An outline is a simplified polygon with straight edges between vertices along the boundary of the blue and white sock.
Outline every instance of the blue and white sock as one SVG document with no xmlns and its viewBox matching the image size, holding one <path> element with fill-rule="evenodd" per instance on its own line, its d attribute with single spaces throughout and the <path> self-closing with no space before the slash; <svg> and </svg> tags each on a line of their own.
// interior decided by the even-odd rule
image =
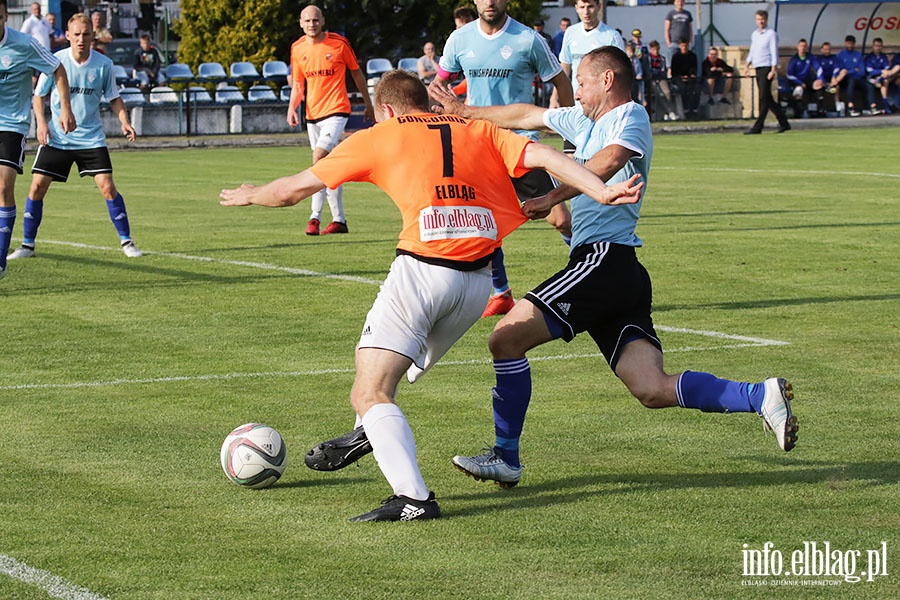
<svg viewBox="0 0 900 600">
<path fill-rule="evenodd" d="M 131 240 L 129 223 L 124 201 L 121 194 L 117 194 L 115 198 L 106 200 L 109 216 L 119 235 L 120 241 L 125 242 Z"/>
<path fill-rule="evenodd" d="M 532 387 L 530 367 L 527 358 L 506 360 L 493 360 L 496 377 L 496 386 L 492 391 L 496 443 L 495 450 L 510 466 L 520 467 L 519 448 L 519 439 L 521 435 L 527 410 L 531 399 Z"/>
<path fill-rule="evenodd" d="M 33 249 L 35 245 L 36 236 L 41 223 L 44 205 L 44 200 L 34 200 L 29 197 L 26 200 L 25 211 L 23 218 L 23 245 Z"/>
<path fill-rule="evenodd" d="M 502 248 L 499 248 L 492 260 L 492 276 L 493 294 L 495 295 L 503 293 L 509 290 L 508 280 L 504 262 L 504 256 Z"/>
<path fill-rule="evenodd" d="M 0 269 L 5 269 L 7 264 L 7 256 L 11 241 L 12 232 L 16 218 L 16 206 L 10 207 L 0 207 Z"/>
<path fill-rule="evenodd" d="M 754 384 L 721 379 L 709 373 L 686 371 L 678 378 L 677 389 L 677 400 L 680 407 L 698 409 L 704 412 L 754 412 L 759 413 L 765 396 L 765 386 L 761 384 Z"/>
</svg>

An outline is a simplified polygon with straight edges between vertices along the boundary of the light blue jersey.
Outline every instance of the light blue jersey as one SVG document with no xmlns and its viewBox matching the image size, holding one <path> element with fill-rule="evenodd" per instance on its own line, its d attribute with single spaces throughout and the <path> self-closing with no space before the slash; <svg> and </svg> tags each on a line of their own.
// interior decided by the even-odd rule
<svg viewBox="0 0 900 600">
<path fill-rule="evenodd" d="M 32 74 L 34 69 L 49 74 L 54 72 L 59 65 L 59 61 L 32 36 L 5 26 L 3 39 L 0 43 L 0 131 L 8 131 L 27 135 L 31 124 L 32 96 Z"/>
<path fill-rule="evenodd" d="M 641 202 L 629 205 L 612 206 L 602 205 L 584 195 L 577 196 L 571 202 L 572 224 L 572 248 L 588 243 L 609 242 L 631 246 L 641 246 L 642 242 L 635 233 L 642 201 L 647 192 L 653 142 L 649 116 L 643 107 L 633 102 L 629 102 L 610 111 L 595 122 L 585 116 L 579 106 L 547 110 L 544 114 L 544 123 L 576 146 L 575 159 L 582 164 L 608 145 L 620 145 L 636 153 L 625 166 L 608 180 L 609 185 L 625 181 L 634 174 L 639 173 L 644 184 Z"/>
<path fill-rule="evenodd" d="M 88 149 L 106 146 L 106 140 L 99 111 L 102 96 L 109 102 L 119 97 L 118 91 L 112 71 L 113 63 L 108 57 L 92 50 L 87 61 L 80 64 L 75 60 L 71 48 L 66 48 L 54 54 L 66 70 L 69 83 L 72 109 L 78 127 L 72 132 L 65 134 L 59 126 L 59 117 L 61 106 L 59 95 L 54 80 L 44 75 L 40 77 L 34 95 L 46 96 L 50 93 L 52 118 L 49 123 L 50 133 L 49 146 L 65 150 Z"/>
<path fill-rule="evenodd" d="M 530 28 L 509 17 L 501 30 L 489 36 L 481 29 L 479 20 L 473 21 L 454 31 L 447 40 L 439 65 L 443 71 L 454 74 L 464 72 L 467 80 L 467 104 L 474 106 L 497 106 L 518 103 L 533 103 L 533 82 L 535 73 L 546 83 L 562 71 L 559 61 L 542 37 Z M 524 135 L 537 141 L 537 133 L 520 131 Z"/>
<path fill-rule="evenodd" d="M 574 91 L 578 86 L 576 78 L 578 67 L 584 56 L 594 49 L 606 46 L 614 46 L 624 51 L 625 47 L 623 39 L 618 31 L 600 21 L 597 27 L 585 32 L 584 24 L 580 23 L 570 26 L 565 31 L 559 58 L 560 62 L 571 65 L 571 79 Z"/>
</svg>

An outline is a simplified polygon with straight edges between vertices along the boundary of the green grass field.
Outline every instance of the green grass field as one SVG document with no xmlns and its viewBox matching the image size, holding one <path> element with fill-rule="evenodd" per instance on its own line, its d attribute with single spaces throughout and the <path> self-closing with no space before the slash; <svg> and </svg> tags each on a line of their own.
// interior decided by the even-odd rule
<svg viewBox="0 0 900 600">
<path fill-rule="evenodd" d="M 49 190 L 36 259 L 12 262 L 0 289 L 2 316 L 0 403 L 0 598 L 142 599 L 294 598 L 633 599 L 762 598 L 780 592 L 802 598 L 900 598 L 900 438 L 897 433 L 900 278 L 897 130 L 859 129 L 744 137 L 736 134 L 659 136 L 639 233 L 646 245 L 638 254 L 654 278 L 655 313 L 671 373 L 694 368 L 749 382 L 780 374 L 793 382 L 801 428 L 797 448 L 785 455 L 755 416 L 645 410 L 613 376 L 588 337 L 545 345 L 531 354 L 535 391 L 523 440 L 523 483 L 508 492 L 461 476 L 449 459 L 493 441 L 490 397 L 493 375 L 486 344 L 494 320 L 479 322 L 432 372 L 413 387 L 403 383 L 398 397 L 416 435 L 422 472 L 441 503 L 445 518 L 423 523 L 349 523 L 346 519 L 374 507 L 391 492 L 371 457 L 337 474 L 312 472 L 302 464 L 307 448 L 352 426 L 349 401 L 354 349 L 364 317 L 392 260 L 400 214 L 372 185 L 349 184 L 345 192 L 350 236 L 305 237 L 308 202 L 292 209 L 224 208 L 216 204 L 219 189 L 291 173 L 309 164 L 309 148 L 182 150 L 113 153 L 117 183 L 128 204 L 134 237 L 146 257 L 126 259 L 93 182 L 76 178 Z M 274 488 L 257 492 L 228 483 L 217 462 L 220 443 L 233 427 L 252 420 L 276 426 L 288 444 L 291 464 Z M 854 573 L 866 570 L 867 550 L 886 549 L 886 574 L 856 583 L 825 576 L 745 577 L 743 550 L 762 549 L 768 541 L 790 571 L 792 552 L 813 541 L 848 558 L 861 551 Z M 518 297 L 564 264 L 567 249 L 544 222 L 526 224 L 505 243 L 510 278 Z M 29 176 L 19 178 L 18 244 Z"/>
</svg>

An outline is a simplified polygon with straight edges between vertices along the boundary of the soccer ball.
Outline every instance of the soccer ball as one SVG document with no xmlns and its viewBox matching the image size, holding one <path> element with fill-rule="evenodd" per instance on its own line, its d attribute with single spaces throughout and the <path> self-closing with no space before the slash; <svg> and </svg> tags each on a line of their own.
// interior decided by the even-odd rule
<svg viewBox="0 0 900 600">
<path fill-rule="evenodd" d="M 236 484 L 246 488 L 260 489 L 272 485 L 283 473 L 287 465 L 287 450 L 280 434 L 274 429 L 263 424 L 249 423 L 234 429 L 225 439 L 221 448 L 220 457 L 222 468 L 229 479 Z"/>
</svg>

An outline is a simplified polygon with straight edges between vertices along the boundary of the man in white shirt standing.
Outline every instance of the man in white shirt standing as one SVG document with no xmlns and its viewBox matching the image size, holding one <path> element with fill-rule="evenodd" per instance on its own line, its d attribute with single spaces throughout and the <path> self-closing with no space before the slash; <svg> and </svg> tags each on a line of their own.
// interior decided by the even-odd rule
<svg viewBox="0 0 900 600">
<path fill-rule="evenodd" d="M 775 31 L 767 27 L 768 17 L 768 12 L 764 10 L 757 10 L 756 15 L 757 30 L 753 32 L 747 61 L 744 71 L 744 76 L 749 76 L 751 65 L 756 69 L 756 80 L 759 92 L 759 114 L 755 124 L 744 134 L 761 134 L 769 109 L 773 112 L 779 123 L 778 133 L 789 131 L 791 127 L 783 110 L 773 96 L 771 88 L 772 80 L 777 77 L 778 57 L 778 39 Z"/>
<path fill-rule="evenodd" d="M 51 41 L 50 37 L 52 28 L 48 21 L 42 16 L 42 10 L 41 5 L 37 2 L 31 3 L 31 14 L 23 23 L 21 27 L 21 32 L 28 34 L 37 39 L 44 48 L 51 51 Z"/>
</svg>

